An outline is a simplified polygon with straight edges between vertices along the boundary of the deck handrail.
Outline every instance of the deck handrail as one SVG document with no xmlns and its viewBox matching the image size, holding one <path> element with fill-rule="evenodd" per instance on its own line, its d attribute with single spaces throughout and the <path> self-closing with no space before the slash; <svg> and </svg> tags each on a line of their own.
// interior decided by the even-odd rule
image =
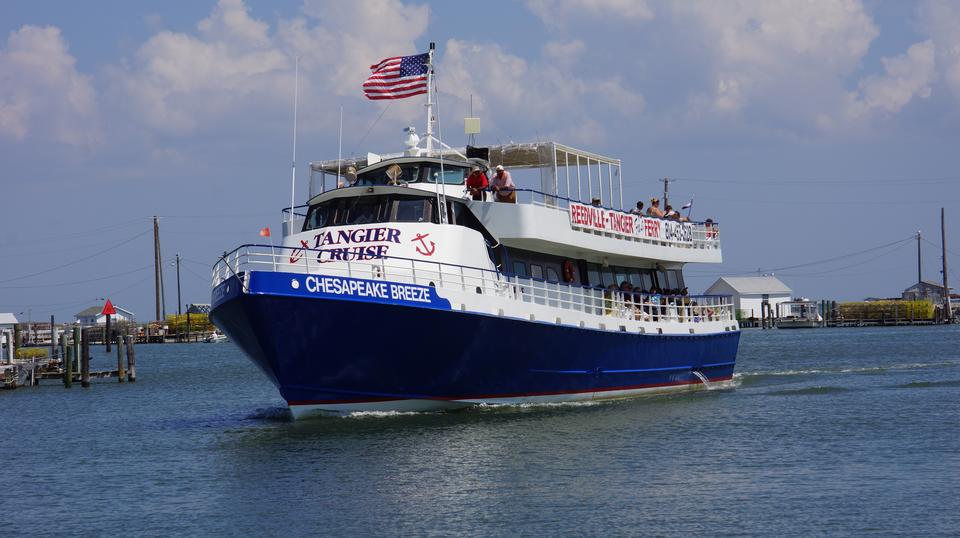
<svg viewBox="0 0 960 538">
<path fill-rule="evenodd" d="M 323 251 L 319 249 L 257 244 L 244 244 L 225 254 L 213 267 L 213 287 L 235 275 L 244 278 L 246 273 L 253 270 L 372 279 L 389 279 L 455 291 L 494 295 L 504 298 L 618 319 L 630 319 L 642 321 L 682 322 L 731 321 L 735 319 L 731 297 L 724 295 L 667 295 L 558 282 L 502 272 L 494 269 L 394 256 L 388 256 L 362 261 L 311 262 L 310 252 Z M 299 254 L 294 262 L 292 254 Z"/>
</svg>

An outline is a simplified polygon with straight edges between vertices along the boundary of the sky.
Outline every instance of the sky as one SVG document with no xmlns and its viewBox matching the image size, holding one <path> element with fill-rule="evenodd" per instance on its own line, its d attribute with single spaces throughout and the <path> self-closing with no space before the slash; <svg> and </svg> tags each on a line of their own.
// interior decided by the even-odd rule
<svg viewBox="0 0 960 538">
<path fill-rule="evenodd" d="M 300 56 L 296 200 L 305 201 L 309 161 L 336 158 L 340 107 L 344 112 L 343 154 L 401 151 L 402 127 L 424 128 L 422 99 L 371 103 L 360 92 L 370 65 L 386 57 L 427 51 L 428 42 L 437 42 L 436 66 L 441 128 L 446 142 L 462 146 L 470 98 L 483 126 L 478 143 L 554 141 L 622 159 L 625 197 L 630 202 L 662 193 L 662 177 L 669 177 L 672 202 L 694 201 L 692 217 L 720 222 L 724 264 L 686 267 L 690 291 L 702 292 L 720 275 L 775 273 L 800 296 L 841 300 L 896 296 L 916 281 L 916 231 L 922 231 L 923 277 L 940 280 L 940 208 L 947 210 L 947 262 L 960 271 L 960 3 L 947 1 L 771 1 L 547 0 L 464 2 L 214 0 L 187 2 L 101 0 L 88 2 L 5 0 L 0 11 L 0 311 L 36 319 L 72 320 L 73 314 L 108 297 L 146 321 L 154 315 L 152 217 L 159 216 L 167 313 L 177 310 L 175 254 L 180 253 L 181 303 L 209 303 L 209 270 L 219 255 L 245 243 L 259 243 L 258 231 L 267 225 L 279 236 L 281 209 L 289 204 L 293 129 L 294 57 Z"/>
</svg>

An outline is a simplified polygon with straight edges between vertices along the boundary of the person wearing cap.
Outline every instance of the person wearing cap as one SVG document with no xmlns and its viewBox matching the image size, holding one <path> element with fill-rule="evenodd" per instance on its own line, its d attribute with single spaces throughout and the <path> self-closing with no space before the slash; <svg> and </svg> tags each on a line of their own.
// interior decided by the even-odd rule
<svg viewBox="0 0 960 538">
<path fill-rule="evenodd" d="M 664 213 L 659 206 L 659 199 L 655 197 L 650 199 L 651 206 L 647 209 L 647 215 L 651 217 L 662 218 L 664 217 Z"/>
<path fill-rule="evenodd" d="M 516 196 L 515 185 L 511 177 L 510 173 L 506 171 L 502 165 L 497 165 L 495 169 L 496 173 L 490 187 L 494 191 L 496 201 L 501 202 L 516 203 Z"/>
<path fill-rule="evenodd" d="M 485 191 L 489 185 L 489 181 L 487 175 L 480 168 L 475 166 L 466 181 L 466 186 L 473 200 L 480 201 L 485 201 Z"/>
</svg>

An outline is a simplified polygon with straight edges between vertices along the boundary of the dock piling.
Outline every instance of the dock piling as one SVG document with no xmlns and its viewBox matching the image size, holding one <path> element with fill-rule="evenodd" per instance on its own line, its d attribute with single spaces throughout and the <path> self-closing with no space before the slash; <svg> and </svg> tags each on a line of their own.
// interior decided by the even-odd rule
<svg viewBox="0 0 960 538">
<path fill-rule="evenodd" d="M 90 387 L 90 372 L 89 368 L 90 358 L 90 335 L 89 330 L 83 331 L 81 346 L 81 385 L 84 389 Z"/>
<path fill-rule="evenodd" d="M 74 360 L 74 348 L 73 345 L 66 347 L 66 351 L 63 375 L 63 381 L 65 388 L 71 388 L 74 369 L 73 370 Z"/>
<path fill-rule="evenodd" d="M 132 336 L 126 336 L 127 359 L 128 375 L 128 381 L 132 383 L 136 381 L 136 364 L 134 344 Z"/>
<path fill-rule="evenodd" d="M 119 383 L 125 383 L 126 379 L 125 380 L 126 373 L 124 367 L 123 357 L 124 355 L 124 336 L 118 333 L 117 338 L 117 371 Z"/>
</svg>

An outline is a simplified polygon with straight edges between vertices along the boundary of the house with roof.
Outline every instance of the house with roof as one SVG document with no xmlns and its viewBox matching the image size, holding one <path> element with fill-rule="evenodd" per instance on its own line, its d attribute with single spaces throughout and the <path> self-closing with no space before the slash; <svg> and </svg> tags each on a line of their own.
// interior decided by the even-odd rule
<svg viewBox="0 0 960 538">
<path fill-rule="evenodd" d="M 731 295 L 737 317 L 741 319 L 755 318 L 759 319 L 763 317 L 763 305 L 765 301 L 769 306 L 768 316 L 775 317 L 779 309 L 777 305 L 791 300 L 792 290 L 772 274 L 762 276 L 740 277 L 720 277 L 706 291 L 706 295 Z"/>
<path fill-rule="evenodd" d="M 105 325 L 106 323 L 106 316 L 102 314 L 104 306 L 93 306 L 85 309 L 75 315 L 75 323 L 84 328 Z M 114 323 L 122 321 L 134 321 L 135 314 L 121 307 L 114 305 L 116 313 L 111 316 Z"/>
<path fill-rule="evenodd" d="M 939 304 L 943 302 L 945 298 L 945 290 L 941 283 L 934 282 L 927 280 L 923 280 L 904 290 L 901 296 L 903 300 L 924 300 L 929 301 L 935 304 Z"/>
<path fill-rule="evenodd" d="M 0 313 L 0 364 L 10 363 L 14 357 L 15 349 L 15 344 L 14 339 L 16 326 L 19 322 L 13 313 Z"/>
</svg>

